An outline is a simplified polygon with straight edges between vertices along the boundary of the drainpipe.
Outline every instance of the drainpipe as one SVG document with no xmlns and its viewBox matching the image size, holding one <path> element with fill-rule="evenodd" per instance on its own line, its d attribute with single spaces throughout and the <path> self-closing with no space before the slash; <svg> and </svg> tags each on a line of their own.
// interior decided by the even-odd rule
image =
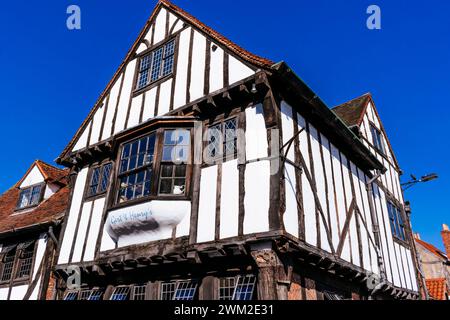
<svg viewBox="0 0 450 320">
<path fill-rule="evenodd" d="M 55 249 L 58 249 L 59 245 L 58 241 L 55 235 L 53 230 L 53 226 L 49 226 L 48 233 L 48 234 L 54 243 L 55 245 Z"/>
<path fill-rule="evenodd" d="M 373 200 L 373 188 L 372 184 L 383 174 L 379 171 L 377 171 L 375 176 L 370 180 L 366 183 L 366 189 L 368 193 L 369 207 L 372 223 L 372 227 L 375 240 L 377 255 L 378 264 L 380 271 L 381 283 L 375 287 L 371 294 L 373 294 L 378 291 L 387 283 L 386 279 L 386 275 L 385 273 L 383 257 L 380 250 L 380 245 L 381 241 L 380 238 L 380 234 L 378 220 L 376 216 L 375 208 Z"/>
</svg>

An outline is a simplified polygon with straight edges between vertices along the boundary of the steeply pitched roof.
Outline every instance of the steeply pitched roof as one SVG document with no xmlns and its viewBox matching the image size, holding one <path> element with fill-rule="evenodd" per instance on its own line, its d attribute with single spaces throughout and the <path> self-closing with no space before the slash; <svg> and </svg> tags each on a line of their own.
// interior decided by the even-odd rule
<svg viewBox="0 0 450 320">
<path fill-rule="evenodd" d="M 256 66 L 264 68 L 269 68 L 275 63 L 270 60 L 256 55 L 250 52 L 239 46 L 227 38 L 211 28 L 207 26 L 203 23 L 193 16 L 167 0 L 160 0 L 160 3 L 173 12 L 181 17 L 195 27 L 199 29 L 215 40 L 221 44 L 225 46 L 234 53 L 244 60 Z"/>
<path fill-rule="evenodd" d="M 436 279 L 426 279 L 426 284 L 428 291 L 429 294 L 433 299 L 438 300 L 446 300 L 446 298 L 445 293 L 450 294 L 449 289 L 447 285 L 446 280 L 445 278 L 438 278 Z"/>
<path fill-rule="evenodd" d="M 69 198 L 69 188 L 67 184 L 66 178 L 68 174 L 68 170 L 62 170 L 52 166 L 37 159 L 24 176 L 25 178 L 33 167 L 37 166 L 44 177 L 46 181 L 58 182 L 63 187 L 49 198 L 43 201 L 37 206 L 31 209 L 21 212 L 16 210 L 20 192 L 19 186 L 20 181 L 7 191 L 0 196 L 0 234 L 3 233 L 25 228 L 59 219 L 63 216 L 67 207 Z"/>
<path fill-rule="evenodd" d="M 57 159 L 62 159 L 74 145 L 78 137 L 83 131 L 94 115 L 96 111 L 101 105 L 104 98 L 115 82 L 118 78 L 121 72 L 131 58 L 145 36 L 153 21 L 162 6 L 188 22 L 195 28 L 202 32 L 224 46 L 233 53 L 245 61 L 259 68 L 268 69 L 275 63 L 269 60 L 256 55 L 244 49 L 211 28 L 207 26 L 191 15 L 169 1 L 167 0 L 159 0 L 151 15 L 145 24 L 139 35 L 133 44 L 108 84 L 101 94 L 88 115 L 76 133 Z"/>
<path fill-rule="evenodd" d="M 437 256 L 442 259 L 447 259 L 447 258 L 446 254 L 431 244 L 419 239 L 415 239 L 415 241 L 429 251 Z"/>
<path fill-rule="evenodd" d="M 368 103 L 371 98 L 371 93 L 366 93 L 366 94 L 335 107 L 331 109 L 341 118 L 348 127 L 351 127 L 356 125 L 358 126 L 362 123 L 363 119 Z"/>
</svg>

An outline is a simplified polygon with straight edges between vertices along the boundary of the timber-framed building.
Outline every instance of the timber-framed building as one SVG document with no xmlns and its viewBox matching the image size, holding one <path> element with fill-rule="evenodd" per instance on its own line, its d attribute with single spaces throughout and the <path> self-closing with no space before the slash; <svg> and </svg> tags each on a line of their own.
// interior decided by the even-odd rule
<svg viewBox="0 0 450 320">
<path fill-rule="evenodd" d="M 162 300 L 220 299 L 225 300 L 275 299 L 419 299 L 419 285 L 416 260 L 409 219 L 406 213 L 399 178 L 401 172 L 370 93 L 330 110 L 320 99 L 284 62 L 276 63 L 246 51 L 168 1 L 162 0 L 158 4 L 122 63 L 71 141 L 57 160 L 71 170 L 71 201 L 64 224 L 55 272 L 59 276 L 57 299 Z M 67 281 L 74 265 L 80 270 L 81 287 L 72 287 Z"/>
<path fill-rule="evenodd" d="M 48 300 L 54 298 L 55 278 L 52 274 L 52 268 L 56 262 L 54 260 L 58 245 L 58 239 L 62 220 L 66 211 L 69 198 L 69 190 L 67 178 L 68 170 L 62 170 L 37 159 L 30 167 L 22 178 L 13 186 L 0 196 L 0 300 Z"/>
</svg>

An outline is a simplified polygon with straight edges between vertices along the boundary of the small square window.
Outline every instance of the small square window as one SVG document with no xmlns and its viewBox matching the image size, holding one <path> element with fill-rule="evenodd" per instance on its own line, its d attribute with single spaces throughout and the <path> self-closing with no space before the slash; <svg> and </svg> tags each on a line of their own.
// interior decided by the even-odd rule
<svg viewBox="0 0 450 320">
<path fill-rule="evenodd" d="M 112 163 L 108 163 L 101 166 L 93 168 L 92 171 L 90 181 L 88 188 L 87 195 L 89 197 L 97 196 L 106 192 L 108 186 L 112 168 Z"/>
<path fill-rule="evenodd" d="M 19 196 L 19 200 L 17 206 L 18 209 L 22 209 L 38 205 L 40 202 L 42 198 L 43 185 L 37 185 L 21 190 Z"/>
</svg>

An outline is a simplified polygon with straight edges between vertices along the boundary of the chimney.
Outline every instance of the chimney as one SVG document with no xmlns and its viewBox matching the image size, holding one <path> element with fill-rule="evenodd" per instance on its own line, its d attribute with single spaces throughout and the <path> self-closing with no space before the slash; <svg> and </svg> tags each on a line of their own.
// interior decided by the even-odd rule
<svg viewBox="0 0 450 320">
<path fill-rule="evenodd" d="M 420 240 L 421 240 L 420 235 L 419 233 L 414 233 L 413 235 L 415 239 Z"/>
<path fill-rule="evenodd" d="M 443 241 L 447 256 L 450 260 L 450 231 L 448 225 L 444 224 L 443 225 L 443 229 L 441 233 Z"/>
</svg>

